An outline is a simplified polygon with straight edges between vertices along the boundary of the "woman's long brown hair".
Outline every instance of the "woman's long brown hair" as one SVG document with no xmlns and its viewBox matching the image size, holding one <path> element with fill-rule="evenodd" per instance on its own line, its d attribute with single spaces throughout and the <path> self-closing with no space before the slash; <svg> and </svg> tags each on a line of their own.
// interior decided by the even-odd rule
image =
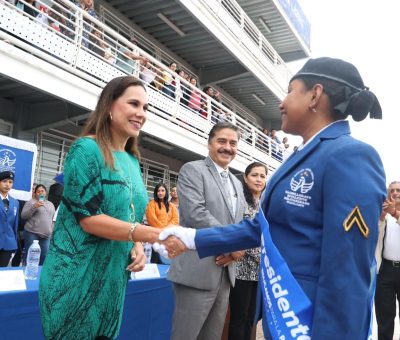
<svg viewBox="0 0 400 340">
<path fill-rule="evenodd" d="M 118 98 L 122 96 L 126 89 L 131 86 L 140 86 L 146 90 L 144 84 L 139 80 L 131 76 L 121 76 L 113 79 L 106 85 L 101 93 L 96 107 L 87 120 L 83 130 L 81 136 L 85 136 L 94 135 L 103 155 L 106 165 L 111 169 L 115 170 L 111 147 L 112 143 L 111 134 L 110 117 L 110 113 L 112 105 Z M 137 138 L 131 136 L 126 143 L 125 150 L 133 155 L 140 160 L 140 154 L 138 148 Z"/>
</svg>

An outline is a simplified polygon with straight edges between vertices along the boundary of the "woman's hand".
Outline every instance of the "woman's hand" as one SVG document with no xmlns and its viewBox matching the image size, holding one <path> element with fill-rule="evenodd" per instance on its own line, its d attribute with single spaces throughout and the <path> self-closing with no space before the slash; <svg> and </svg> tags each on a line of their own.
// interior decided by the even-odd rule
<svg viewBox="0 0 400 340">
<path fill-rule="evenodd" d="M 44 201 L 37 201 L 34 205 L 35 208 L 38 208 L 43 206 L 44 205 Z"/>
<path fill-rule="evenodd" d="M 146 262 L 146 258 L 143 245 L 139 242 L 135 242 L 135 244 L 130 253 L 132 261 L 134 261 L 130 264 L 129 264 L 126 270 L 133 272 L 138 272 L 143 270 L 145 266 Z"/>
</svg>

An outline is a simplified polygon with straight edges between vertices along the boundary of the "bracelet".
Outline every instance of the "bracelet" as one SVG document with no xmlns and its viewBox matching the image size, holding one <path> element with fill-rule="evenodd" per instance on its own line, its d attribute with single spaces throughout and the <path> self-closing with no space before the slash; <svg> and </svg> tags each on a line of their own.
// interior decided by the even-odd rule
<svg viewBox="0 0 400 340">
<path fill-rule="evenodd" d="M 138 222 L 135 222 L 130 224 L 130 227 L 128 235 L 128 239 L 130 242 L 134 242 L 133 237 L 134 232 L 136 228 L 139 224 Z"/>
</svg>

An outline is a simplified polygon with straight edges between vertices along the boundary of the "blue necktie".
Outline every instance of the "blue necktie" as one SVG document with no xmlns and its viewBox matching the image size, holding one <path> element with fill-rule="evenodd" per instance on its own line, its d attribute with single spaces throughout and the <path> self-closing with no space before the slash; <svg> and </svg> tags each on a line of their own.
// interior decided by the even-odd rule
<svg viewBox="0 0 400 340">
<path fill-rule="evenodd" d="M 9 200 L 6 198 L 2 200 L 4 205 L 5 210 L 8 211 L 9 205 Z"/>
</svg>

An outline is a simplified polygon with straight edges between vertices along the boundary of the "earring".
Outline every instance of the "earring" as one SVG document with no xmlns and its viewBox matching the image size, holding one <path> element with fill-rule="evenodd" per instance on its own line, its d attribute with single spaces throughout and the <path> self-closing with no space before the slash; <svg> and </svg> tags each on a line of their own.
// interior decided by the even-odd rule
<svg viewBox="0 0 400 340">
<path fill-rule="evenodd" d="M 109 114 L 110 116 L 110 120 L 114 119 L 112 117 L 112 115 L 111 110 Z"/>
<path fill-rule="evenodd" d="M 314 108 L 312 108 L 312 111 L 315 113 L 318 111 Z"/>
</svg>

